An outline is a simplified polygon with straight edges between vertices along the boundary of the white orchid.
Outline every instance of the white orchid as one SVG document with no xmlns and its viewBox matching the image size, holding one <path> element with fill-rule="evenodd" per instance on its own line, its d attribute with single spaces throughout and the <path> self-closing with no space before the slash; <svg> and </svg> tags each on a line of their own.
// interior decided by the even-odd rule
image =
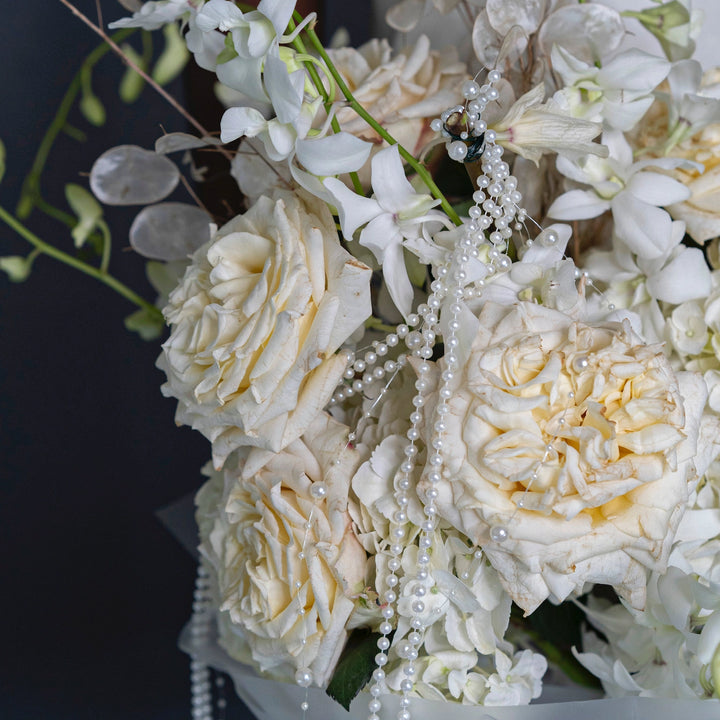
<svg viewBox="0 0 720 720">
<path fill-rule="evenodd" d="M 109 29 L 115 29 L 127 27 L 138 27 L 150 31 L 159 29 L 165 25 L 183 17 L 188 13 L 196 11 L 194 5 L 188 0 L 158 0 L 144 3 L 131 17 L 117 20 L 108 24 Z"/>
<path fill-rule="evenodd" d="M 652 91 L 667 75 L 672 65 L 666 60 L 637 49 L 627 50 L 600 67 L 582 61 L 557 44 L 552 50 L 552 70 L 560 75 L 565 85 L 554 97 L 556 101 L 566 104 L 572 116 L 603 123 L 605 127 L 627 131 L 634 127 L 654 102 Z"/>
<path fill-rule="evenodd" d="M 430 222 L 452 225 L 443 213 L 432 209 L 441 202 L 426 194 L 418 194 L 406 178 L 397 146 L 393 145 L 377 153 L 371 161 L 373 198 L 366 198 L 351 191 L 340 181 L 334 178 L 327 178 L 323 183 L 335 199 L 344 236 L 350 240 L 357 229 L 364 225 L 359 237 L 359 243 L 370 250 L 382 267 L 386 284 L 391 297 L 397 307 L 406 317 L 412 310 L 413 289 L 408 274 L 403 253 L 405 242 L 419 238 L 424 224 Z"/>
<path fill-rule="evenodd" d="M 668 76 L 669 93 L 657 93 L 658 97 L 667 104 L 669 113 L 668 124 L 668 138 L 662 150 L 667 153 L 678 143 L 691 137 L 710 124 L 720 122 L 720 82 L 706 86 L 703 83 L 703 73 L 701 65 L 696 60 L 683 60 L 674 64 Z"/>
<path fill-rule="evenodd" d="M 636 252 L 654 260 L 663 252 L 657 245 L 657 238 L 665 236 L 671 220 L 670 215 L 660 207 L 687 200 L 691 191 L 682 183 L 660 171 L 683 167 L 698 167 L 697 163 L 678 158 L 652 158 L 633 163 L 632 150 L 624 136 L 617 130 L 603 134 L 603 142 L 611 151 L 607 160 L 589 155 L 575 162 L 562 157 L 557 158 L 557 169 L 569 179 L 577 183 L 590 185 L 591 189 L 572 189 L 557 198 L 548 210 L 548 216 L 561 220 L 576 220 L 594 218 L 608 210 L 612 211 L 616 235 L 625 242 L 637 246 Z"/>
<path fill-rule="evenodd" d="M 692 0 L 678 0 L 662 3 L 662 0 L 655 0 L 658 5 L 647 8 L 639 12 L 625 10 L 622 14 L 627 17 L 634 17 L 650 32 L 658 39 L 667 57 L 672 61 L 689 58 L 695 50 L 695 41 L 700 33 L 703 24 L 705 13 L 701 10 L 692 10 Z"/>
</svg>

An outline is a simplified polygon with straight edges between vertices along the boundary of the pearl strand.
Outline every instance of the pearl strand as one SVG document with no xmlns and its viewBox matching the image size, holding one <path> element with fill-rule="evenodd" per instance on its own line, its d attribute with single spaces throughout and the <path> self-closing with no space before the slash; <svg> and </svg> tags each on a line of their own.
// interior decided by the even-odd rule
<svg viewBox="0 0 720 720">
<path fill-rule="evenodd" d="M 190 622 L 190 632 L 193 643 L 200 642 L 206 642 L 211 631 L 212 615 L 212 594 L 210 588 L 211 584 L 208 571 L 201 560 L 198 567 L 193 598 L 193 612 Z M 212 696 L 210 682 L 210 669 L 207 664 L 201 661 L 196 653 L 191 653 L 191 700 L 192 708 L 191 713 L 193 720 L 213 720 Z"/>
<path fill-rule="evenodd" d="M 431 368 L 427 361 L 431 356 L 436 337 L 437 315 L 432 309 L 430 300 L 418 308 L 419 317 L 414 315 L 407 319 L 414 326 L 422 319 L 422 330 L 405 333 L 399 328 L 408 349 L 421 360 L 416 367 L 418 375 L 415 385 L 417 392 L 412 401 L 415 410 L 410 415 L 410 427 L 407 432 L 408 443 L 404 450 L 405 458 L 394 481 L 394 498 L 397 507 L 390 530 L 391 542 L 389 547 L 388 574 L 384 581 L 388 588 L 381 598 L 383 604 L 381 612 L 383 619 L 379 627 L 380 637 L 377 642 L 379 652 L 375 656 L 376 668 L 373 673 L 370 689 L 371 699 L 368 705 L 370 713 L 367 720 L 379 720 L 378 711 L 383 707 L 379 695 L 383 693 L 385 676 L 384 667 L 388 661 L 387 651 L 391 644 L 388 635 L 394 630 L 391 621 L 396 612 L 397 590 L 400 581 L 396 573 L 401 567 L 401 556 L 405 548 L 402 541 L 405 536 L 408 517 L 406 508 L 410 501 L 408 494 L 411 485 L 410 474 L 414 468 L 418 450 L 416 443 L 420 436 L 419 426 L 423 418 L 421 410 L 425 403 L 424 393 L 430 387 L 426 377 Z M 404 717 L 403 713 L 409 704 L 410 687 L 404 690 L 400 701 L 402 709 L 399 718 Z M 434 293 L 430 298 L 438 298 Z"/>
</svg>

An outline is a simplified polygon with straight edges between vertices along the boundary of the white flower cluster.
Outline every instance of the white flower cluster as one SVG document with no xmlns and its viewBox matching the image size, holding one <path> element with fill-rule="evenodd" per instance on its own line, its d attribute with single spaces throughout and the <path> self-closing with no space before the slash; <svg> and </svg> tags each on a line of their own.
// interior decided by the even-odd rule
<svg viewBox="0 0 720 720">
<path fill-rule="evenodd" d="M 198 495 L 202 553 L 213 568 L 221 641 L 230 655 L 304 686 L 329 682 L 349 632 L 361 626 L 379 632 L 368 717 L 378 720 L 385 691 L 397 692 L 405 719 L 413 696 L 484 705 L 526 704 L 540 695 L 547 662 L 510 612 L 513 602 L 527 614 L 582 595 L 590 626 L 576 658 L 602 681 L 607 694 L 703 698 L 720 692 L 720 620 L 720 279 L 717 240 L 720 230 L 720 70 L 704 71 L 692 57 L 701 19 L 689 0 L 618 12 L 619 2 L 405 0 L 389 9 L 388 22 L 403 33 L 458 14 L 467 22 L 451 50 L 438 51 L 425 33 L 395 54 L 385 40 L 325 52 L 307 19 L 294 15 L 294 0 L 263 0 L 248 13 L 229 0 L 158 0 L 114 25 L 153 28 L 179 21 L 195 60 L 243 98 L 220 119 L 222 143 L 241 142 L 232 166 L 250 205 L 197 250 L 163 311 L 171 331 L 158 364 L 168 375 L 162 391 L 178 400 L 177 420 L 198 429 L 210 440 L 217 473 Z M 625 44 L 643 26 L 655 52 Z M 592 595 L 601 584 L 615 589 L 615 602 Z"/>
</svg>

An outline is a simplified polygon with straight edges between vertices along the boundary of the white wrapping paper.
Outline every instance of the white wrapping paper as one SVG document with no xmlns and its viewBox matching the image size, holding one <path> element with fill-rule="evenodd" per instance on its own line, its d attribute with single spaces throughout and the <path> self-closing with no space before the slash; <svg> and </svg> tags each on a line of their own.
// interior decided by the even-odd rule
<svg viewBox="0 0 720 720">
<path fill-rule="evenodd" d="M 533 720 L 720 720 L 720 700 L 697 701 L 631 697 L 616 699 L 578 699 L 592 694 L 581 688 L 556 686 L 544 684 L 542 700 L 529 706 L 511 707 L 483 707 L 445 703 L 413 698 L 411 708 L 413 720 Z M 300 707 L 307 692 L 297 685 L 261 678 L 251 668 L 233 660 L 220 648 L 212 635 L 203 639 L 193 638 L 186 627 L 180 639 L 181 648 L 209 666 L 226 673 L 232 678 L 237 694 L 254 714 L 257 720 L 303 720 L 303 714 Z M 367 720 L 370 695 L 363 691 L 355 698 L 348 712 L 317 687 L 308 689 L 309 708 L 306 720 Z M 400 709 L 397 695 L 385 695 L 380 698 L 384 705 L 379 716 L 394 719 Z"/>
</svg>

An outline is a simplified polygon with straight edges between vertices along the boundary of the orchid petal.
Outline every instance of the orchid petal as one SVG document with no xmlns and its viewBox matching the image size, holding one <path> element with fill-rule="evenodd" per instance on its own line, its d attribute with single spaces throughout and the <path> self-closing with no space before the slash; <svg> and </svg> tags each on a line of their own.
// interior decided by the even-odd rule
<svg viewBox="0 0 720 720">
<path fill-rule="evenodd" d="M 267 17 L 274 27 L 277 36 L 283 35 L 287 27 L 292 16 L 293 11 L 295 8 L 296 0 L 261 0 L 257 7 L 258 11 Z"/>
<path fill-rule="evenodd" d="M 363 197 L 351 191 L 340 181 L 335 178 L 326 178 L 323 184 L 335 198 L 335 204 L 338 210 L 343 234 L 347 240 L 352 239 L 354 232 L 361 226 L 367 223 L 382 213 L 382 209 L 376 200 Z"/>
<path fill-rule="evenodd" d="M 653 55 L 636 48 L 632 48 L 618 55 L 600 69 L 597 74 L 597 82 L 604 87 L 627 91 L 639 91 L 643 93 L 649 93 L 666 78 L 672 66 L 668 61 L 661 57 Z"/>
<path fill-rule="evenodd" d="M 373 145 L 345 132 L 341 132 L 321 138 L 299 140 L 296 144 L 297 157 L 303 166 L 312 173 L 321 176 L 327 176 L 356 171 L 363 166 L 369 157 Z"/>
<path fill-rule="evenodd" d="M 701 249 L 695 248 L 688 248 L 683 246 L 677 256 L 662 269 L 647 280 L 648 293 L 659 300 L 674 304 L 678 304 L 694 299 L 705 298 L 710 293 L 712 285 L 710 272 Z"/>
<path fill-rule="evenodd" d="M 267 102 L 268 98 L 261 81 L 262 59 L 253 60 L 236 57 L 229 61 L 218 65 L 216 71 L 218 80 L 225 85 L 244 94 L 252 99 Z"/>
<path fill-rule="evenodd" d="M 548 210 L 548 216 L 561 220 L 574 220 L 594 218 L 600 215 L 611 207 L 610 202 L 602 199 L 593 192 L 588 190 L 572 190 L 563 194 L 556 199 Z"/>
<path fill-rule="evenodd" d="M 640 200 L 636 198 L 628 192 L 620 192 L 611 202 L 616 234 L 634 253 L 643 258 L 652 259 L 659 258 L 666 254 L 668 244 L 667 240 L 671 237 L 671 229 L 672 221 L 670 215 L 663 210 Z"/>
<path fill-rule="evenodd" d="M 196 17 L 197 27 L 204 32 L 209 32 L 213 30 L 218 29 L 225 32 L 238 25 L 246 23 L 243 13 L 234 3 L 227 0 L 210 0 L 201 8 Z"/>
<path fill-rule="evenodd" d="M 226 110 L 221 119 L 221 142 L 227 143 L 243 136 L 254 137 L 260 134 L 267 126 L 267 122 L 261 113 L 256 109 L 249 107 L 237 107 Z"/>
<path fill-rule="evenodd" d="M 631 177 L 627 184 L 626 189 L 639 199 L 651 205 L 662 206 L 684 201 L 690 197 L 691 192 L 686 185 L 666 175 L 647 171 L 637 173 Z"/>
<path fill-rule="evenodd" d="M 371 173 L 373 191 L 378 202 L 383 209 L 391 213 L 399 213 L 414 203 L 417 197 L 417 193 L 406 178 L 399 152 L 397 145 L 392 145 L 375 154 L 371 163 L 372 175 Z"/>
<path fill-rule="evenodd" d="M 278 119 L 281 123 L 292 123 L 298 116 L 302 102 L 305 77 L 303 69 L 289 74 L 287 65 L 276 55 L 270 54 L 265 58 L 264 73 L 264 83 Z"/>
</svg>

